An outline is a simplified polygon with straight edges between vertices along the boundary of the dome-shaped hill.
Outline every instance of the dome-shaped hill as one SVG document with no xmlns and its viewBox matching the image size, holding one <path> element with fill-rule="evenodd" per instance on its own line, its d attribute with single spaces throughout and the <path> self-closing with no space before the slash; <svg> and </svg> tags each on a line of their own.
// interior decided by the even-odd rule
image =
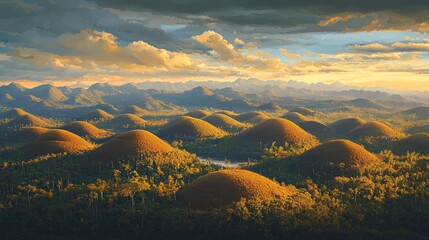
<svg viewBox="0 0 429 240">
<path fill-rule="evenodd" d="M 29 113 L 24 110 L 20 108 L 13 108 L 1 114 L 0 115 L 1 118 L 14 118 L 26 115 L 27 115 L 31 114 Z"/>
<path fill-rule="evenodd" d="M 139 115 L 140 116 L 148 113 L 148 111 L 141 108 L 137 106 L 133 105 L 131 106 L 130 106 L 126 108 L 125 108 L 123 112 L 126 113 L 137 115 Z"/>
<path fill-rule="evenodd" d="M 416 115 L 416 117 L 421 118 L 428 118 L 429 116 L 429 107 L 425 107 L 421 106 L 423 107 L 418 107 L 406 110 L 402 112 L 403 114 L 410 115 Z"/>
<path fill-rule="evenodd" d="M 114 117 L 114 116 L 108 113 L 103 110 L 99 109 L 98 109 L 91 111 L 80 117 L 80 119 L 85 120 L 106 120 L 113 119 Z"/>
<path fill-rule="evenodd" d="M 334 134 L 339 134 L 344 135 L 346 134 L 353 129 L 361 125 L 366 123 L 366 121 L 362 119 L 357 117 L 358 118 L 348 118 L 342 119 L 332 123 L 327 127 L 329 127 L 329 131 Z"/>
<path fill-rule="evenodd" d="M 128 156 L 138 156 L 151 153 L 164 153 L 169 152 L 175 150 L 168 143 L 159 138 L 155 135 L 147 131 L 143 130 L 132 130 L 119 135 L 108 141 L 101 146 L 98 150 L 98 152 L 102 160 L 107 161 L 114 161 L 121 157 Z"/>
<path fill-rule="evenodd" d="M 259 108 L 256 109 L 263 111 L 277 111 L 282 110 L 282 107 L 279 105 L 275 103 L 270 102 L 270 103 L 263 104 L 257 107 Z"/>
<path fill-rule="evenodd" d="M 34 126 L 43 127 L 49 125 L 45 121 L 31 114 L 27 114 L 16 118 L 6 124 L 6 126 L 9 128 L 22 127 L 27 127 Z"/>
<path fill-rule="evenodd" d="M 122 114 L 108 121 L 108 125 L 109 124 L 116 127 L 124 127 L 126 128 L 131 127 L 131 128 L 144 126 L 148 124 L 149 123 L 145 120 L 144 120 L 136 115 L 132 114 Z"/>
<path fill-rule="evenodd" d="M 407 152 L 407 151 L 412 152 L 416 152 L 422 154 L 429 154 L 429 134 L 425 133 L 418 133 L 400 140 L 394 145 L 393 149 L 392 149 L 394 153 L 399 154 L 403 154 Z"/>
<path fill-rule="evenodd" d="M 271 117 L 266 114 L 262 112 L 254 111 L 250 112 L 246 112 L 238 115 L 234 117 L 237 121 L 249 123 L 258 123 L 262 122 L 271 118 Z"/>
<path fill-rule="evenodd" d="M 223 110 L 215 112 L 215 114 L 223 114 L 228 116 L 231 117 L 237 116 L 237 114 L 231 111 L 226 110 Z"/>
<path fill-rule="evenodd" d="M 353 129 L 348 133 L 347 134 L 348 137 L 355 138 L 376 137 L 393 137 L 398 134 L 393 130 L 393 129 L 386 125 L 380 122 L 376 121 L 371 121 L 373 122 L 368 122 L 357 127 Z"/>
<path fill-rule="evenodd" d="M 345 169 L 350 170 L 357 170 L 361 169 L 370 164 L 379 162 L 379 160 L 376 156 L 369 152 L 361 146 L 351 141 L 347 140 L 331 140 L 333 141 L 326 142 L 316 147 L 305 152 L 299 156 L 299 162 L 302 166 L 302 167 L 306 166 L 315 169 L 326 169 L 332 162 L 336 167 L 341 163 L 345 165 Z"/>
<path fill-rule="evenodd" d="M 379 109 L 383 109 L 386 107 L 378 103 L 373 100 L 362 98 L 358 98 L 353 100 L 347 101 L 345 103 L 346 105 L 353 106 L 359 108 L 370 108 Z"/>
<path fill-rule="evenodd" d="M 44 133 L 45 133 L 50 130 L 49 129 L 41 127 L 28 127 L 30 128 L 25 128 L 15 134 L 13 138 L 19 141 L 23 141 L 25 142 L 29 141 L 33 141 L 37 139 L 38 137 Z"/>
<path fill-rule="evenodd" d="M 91 124 L 83 121 L 76 121 L 67 124 L 61 127 L 61 129 L 63 129 L 73 133 L 82 137 L 87 137 L 94 138 L 105 137 L 109 135 L 109 132 L 106 131 L 98 128 Z"/>
<path fill-rule="evenodd" d="M 198 118 L 200 119 L 210 115 L 211 113 L 205 110 L 197 110 L 189 112 L 183 115 L 186 116 L 190 116 L 188 117 Z"/>
<path fill-rule="evenodd" d="M 300 107 L 296 108 L 290 111 L 290 112 L 294 112 L 299 113 L 305 116 L 311 116 L 315 114 L 315 111 L 311 109 L 304 107 Z"/>
<path fill-rule="evenodd" d="M 178 193 L 179 199 L 187 205 L 195 209 L 201 209 L 222 207 L 238 201 L 243 198 L 246 199 L 260 199 L 269 200 L 278 197 L 288 196 L 294 193 L 292 191 L 265 177 L 256 173 L 245 170 L 221 170 L 219 171 L 210 173 L 199 178 L 189 184 L 184 186 Z"/>
<path fill-rule="evenodd" d="M 94 146 L 82 138 L 74 134 L 65 130 L 57 129 L 59 130 L 51 130 L 44 133 L 39 136 L 36 141 L 30 144 L 25 147 L 25 151 L 30 155 L 35 156 L 56 153 L 75 153 L 86 150 L 90 149 Z"/>
<path fill-rule="evenodd" d="M 304 121 L 310 121 L 311 119 L 297 112 L 289 112 L 284 115 L 281 117 L 287 119 L 295 123 L 298 123 Z"/>
<path fill-rule="evenodd" d="M 201 120 L 203 120 L 211 124 L 216 127 L 228 130 L 237 129 L 241 129 L 245 127 L 244 124 L 243 124 L 232 118 L 226 115 L 222 114 L 212 114 L 212 115 L 205 117 Z"/>
<path fill-rule="evenodd" d="M 159 131 L 158 135 L 169 138 L 212 138 L 221 137 L 225 135 L 226 133 L 220 129 L 207 122 L 203 120 L 187 116 L 183 116 L 166 125 L 164 128 Z"/>
<path fill-rule="evenodd" d="M 289 144 L 294 144 L 302 142 L 313 139 L 312 135 L 305 131 L 294 123 L 288 120 L 280 118 L 272 118 L 274 119 L 269 119 L 239 134 L 238 137 L 251 141 L 256 142 L 261 142 L 264 144 L 270 144 L 274 142 L 278 145 L 283 146 L 286 141 Z"/>
<path fill-rule="evenodd" d="M 297 124 L 297 125 L 306 131 L 314 135 L 320 135 L 326 133 L 326 132 L 328 128 L 326 125 L 320 122 L 316 121 L 302 121 Z"/>
</svg>

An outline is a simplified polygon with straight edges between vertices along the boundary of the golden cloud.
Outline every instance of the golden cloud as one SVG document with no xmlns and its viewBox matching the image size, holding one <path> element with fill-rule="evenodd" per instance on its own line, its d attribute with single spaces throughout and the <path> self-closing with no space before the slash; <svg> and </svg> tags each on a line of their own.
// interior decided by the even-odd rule
<svg viewBox="0 0 429 240">
<path fill-rule="evenodd" d="M 298 54 L 296 54 L 288 52 L 288 50 L 283 48 L 280 48 L 279 50 L 282 55 L 288 58 L 294 59 L 298 59 L 302 57 Z"/>
<path fill-rule="evenodd" d="M 327 26 L 337 24 L 335 23 L 346 21 L 351 19 L 355 16 L 351 15 L 347 15 L 345 16 L 336 16 L 325 19 L 320 21 L 318 25 L 321 26 Z"/>
<path fill-rule="evenodd" d="M 246 51 L 246 53 L 239 49 L 237 49 L 231 44 L 220 34 L 216 32 L 209 30 L 199 35 L 191 37 L 196 41 L 209 48 L 212 49 L 213 57 L 221 61 L 227 62 L 232 64 L 236 67 L 257 69 L 260 70 L 269 70 L 288 71 L 287 66 L 283 64 L 280 60 L 264 52 L 259 51 L 255 48 L 252 53 Z"/>
</svg>

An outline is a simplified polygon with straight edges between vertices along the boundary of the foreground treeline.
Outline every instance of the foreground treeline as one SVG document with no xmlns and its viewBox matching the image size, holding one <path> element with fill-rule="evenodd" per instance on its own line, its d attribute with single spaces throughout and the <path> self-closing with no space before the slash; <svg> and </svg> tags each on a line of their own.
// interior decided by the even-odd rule
<svg viewBox="0 0 429 240">
<path fill-rule="evenodd" d="M 71 155 L 52 155 L 36 158 L 29 161 L 18 161 L 20 154 L 13 147 L 1 149 L 2 167 L 0 177 L 0 226 L 3 239 L 201 239 L 288 239 L 426 239 L 429 235 L 429 176 L 429 157 L 411 153 L 399 157 L 388 151 L 384 151 L 377 155 L 382 161 L 356 173 L 345 172 L 341 166 L 332 165 L 321 171 L 309 171 L 300 167 L 295 156 L 308 147 L 278 147 L 274 146 L 263 148 L 263 157 L 258 164 L 242 167 L 287 185 L 292 184 L 298 191 L 293 195 L 274 199 L 254 200 L 243 200 L 220 208 L 194 209 L 183 203 L 180 198 L 180 189 L 199 177 L 218 170 L 218 166 L 200 163 L 194 155 L 181 151 L 168 154 L 155 154 L 136 157 L 124 157 L 120 162 L 96 161 L 90 153 Z"/>
</svg>

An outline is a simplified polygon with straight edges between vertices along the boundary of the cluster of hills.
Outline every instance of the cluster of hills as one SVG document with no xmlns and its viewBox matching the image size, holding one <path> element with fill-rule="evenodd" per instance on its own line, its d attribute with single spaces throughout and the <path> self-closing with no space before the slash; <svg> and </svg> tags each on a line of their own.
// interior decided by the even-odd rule
<svg viewBox="0 0 429 240">
<path fill-rule="evenodd" d="M 426 201 L 428 147 L 429 143 L 429 108 L 424 101 L 418 102 L 394 94 L 373 92 L 330 99 L 318 98 L 314 94 L 288 97 L 289 86 L 268 90 L 257 81 L 251 81 L 236 89 L 231 87 L 197 86 L 191 89 L 169 90 L 141 89 L 135 84 L 116 86 L 96 83 L 88 88 L 70 88 L 45 85 L 29 89 L 14 83 L 0 88 L 3 98 L 0 104 L 0 184 L 4 187 L 0 194 L 0 213 L 0 219 L 10 219 L 22 225 L 22 213 L 40 226 L 52 225 L 51 216 L 55 216 L 58 228 L 71 225 L 69 231 L 78 235 L 84 221 L 99 224 L 96 229 L 84 230 L 93 233 L 100 230 L 105 235 L 118 224 L 128 229 L 124 236 L 130 236 L 129 232 L 150 236 L 157 231 L 149 228 L 160 223 L 157 219 L 172 217 L 177 221 L 186 220 L 174 227 L 188 230 L 202 222 L 205 228 L 218 229 L 218 225 L 238 218 L 238 226 L 257 226 L 265 233 L 265 226 L 287 229 L 298 229 L 318 223 L 322 227 L 316 231 L 327 231 L 326 220 L 344 226 L 360 226 L 374 234 L 373 221 L 412 221 L 404 209 L 412 209 L 412 217 L 420 210 L 412 208 L 408 202 Z M 365 214 L 372 218 L 368 222 L 352 223 L 357 218 L 363 219 Z M 396 216 L 387 215 L 399 206 L 401 213 Z M 56 207 L 77 209 L 66 214 Z M 407 194 L 415 194 L 405 200 L 397 199 Z M 337 94 L 362 90 L 340 90 Z M 346 224 L 338 223 L 341 219 L 347 219 Z M 256 88 L 243 90 L 253 84 Z M 375 213 L 382 208 L 383 214 Z M 324 91 L 331 91 L 318 85 Z"/>
<path fill-rule="evenodd" d="M 234 82 L 223 83 L 203 82 L 169 83 L 147 82 L 135 84 L 131 83 L 119 86 L 115 86 L 105 83 L 98 83 L 85 88 L 58 87 L 50 85 L 42 85 L 32 88 L 26 88 L 19 84 L 14 83 L 0 87 L 0 105 L 9 108 L 22 108 L 26 110 L 32 109 L 43 115 L 55 117 L 69 117 L 75 115 L 81 115 L 91 110 L 100 109 L 112 114 L 129 113 L 137 115 L 166 114 L 173 112 L 184 112 L 188 109 L 203 108 L 226 109 L 240 112 L 249 111 L 278 111 L 284 109 L 292 109 L 302 106 L 306 106 L 316 110 L 353 112 L 355 108 L 377 109 L 381 111 L 401 107 L 405 110 L 412 107 L 428 107 L 429 100 L 421 97 L 411 97 L 405 94 L 401 95 L 379 91 L 359 90 L 342 87 L 333 84 L 328 87 L 322 87 L 317 84 L 308 86 L 291 82 L 268 81 L 266 82 L 252 79 L 246 80 L 240 79 Z M 169 88 L 165 86 L 183 86 L 179 88 Z"/>
</svg>

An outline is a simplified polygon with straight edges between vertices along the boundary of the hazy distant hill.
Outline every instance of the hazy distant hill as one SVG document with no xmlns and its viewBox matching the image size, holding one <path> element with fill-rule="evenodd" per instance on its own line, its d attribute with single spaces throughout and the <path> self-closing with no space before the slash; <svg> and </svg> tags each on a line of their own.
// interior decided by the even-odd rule
<svg viewBox="0 0 429 240">
<path fill-rule="evenodd" d="M 0 106 L 9 108 L 20 107 L 36 111 L 42 115 L 51 116 L 58 115 L 67 116 L 72 118 L 83 112 L 99 108 L 113 114 L 119 113 L 124 109 L 134 105 L 149 112 L 166 111 L 183 111 L 187 109 L 206 108 L 232 110 L 238 112 L 261 110 L 273 111 L 280 108 L 291 109 L 303 106 L 329 112 L 338 111 L 343 112 L 354 108 L 386 110 L 396 108 L 404 109 L 428 105 L 429 101 L 425 102 L 425 95 L 418 92 L 404 96 L 387 92 L 353 88 L 340 83 L 325 84 L 321 83 L 310 84 L 296 81 L 263 81 L 256 79 L 238 79 L 232 82 L 203 81 L 205 82 L 191 81 L 179 83 L 157 82 L 128 83 L 120 86 L 116 86 L 106 83 L 97 83 L 85 88 L 56 87 L 51 85 L 43 85 L 32 88 L 26 88 L 19 84 L 14 83 L 0 87 Z"/>
</svg>

